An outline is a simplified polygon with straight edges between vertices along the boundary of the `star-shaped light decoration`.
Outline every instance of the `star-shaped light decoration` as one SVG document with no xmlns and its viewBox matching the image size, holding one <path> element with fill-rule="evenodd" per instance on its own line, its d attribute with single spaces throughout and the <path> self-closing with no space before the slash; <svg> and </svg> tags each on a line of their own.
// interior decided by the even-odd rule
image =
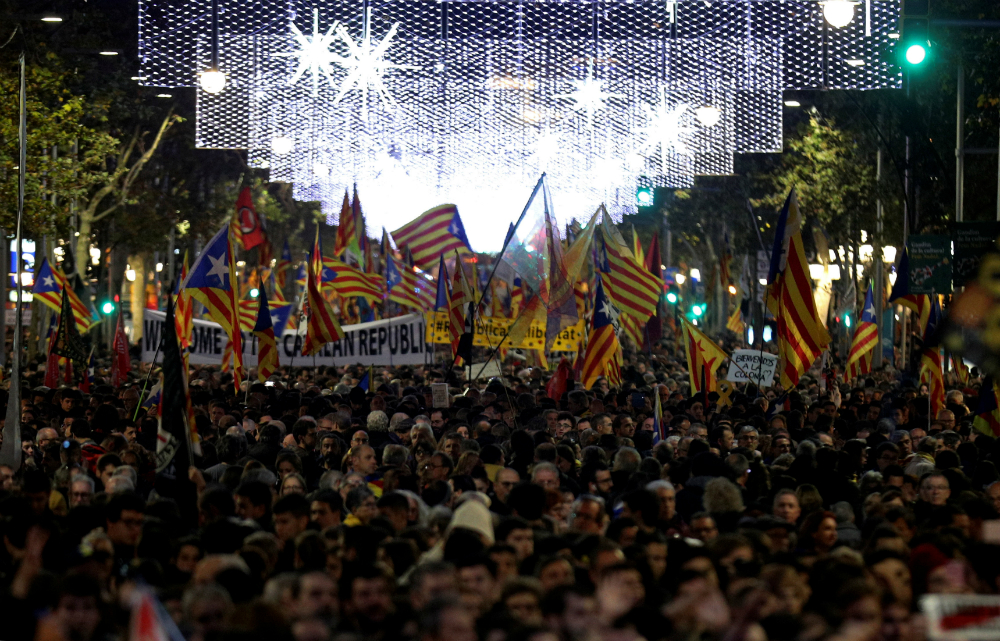
<svg viewBox="0 0 1000 641">
<path fill-rule="evenodd" d="M 384 84 L 383 77 L 390 69 L 416 69 L 416 66 L 395 64 L 384 58 L 399 28 L 399 23 L 394 23 L 381 41 L 373 45 L 370 31 L 371 9 L 366 10 L 361 39 L 356 42 L 343 25 L 337 25 L 336 34 L 348 50 L 348 56 L 334 56 L 335 63 L 349 70 L 348 74 L 342 81 L 333 102 L 337 106 L 347 93 L 356 87 L 362 92 L 362 105 L 363 117 L 367 120 L 367 95 L 369 90 L 373 91 L 383 103 L 395 110 L 397 106 Z"/>
<path fill-rule="evenodd" d="M 606 101 L 613 98 L 625 98 L 624 94 L 608 93 L 604 90 L 605 81 L 594 78 L 594 62 L 592 58 L 588 60 L 587 75 L 584 79 L 571 81 L 575 88 L 572 93 L 554 95 L 553 98 L 574 100 L 575 104 L 571 108 L 586 115 L 587 129 L 593 129 L 593 120 L 596 112 L 602 110 L 606 107 Z"/>
<path fill-rule="evenodd" d="M 272 54 L 276 57 L 298 57 L 298 66 L 295 72 L 288 82 L 290 86 L 295 84 L 307 71 L 311 72 L 313 89 L 312 95 L 317 97 L 320 74 L 324 75 L 332 86 L 334 82 L 330 65 L 339 56 L 328 48 L 337 40 L 333 33 L 340 23 L 335 21 L 324 35 L 319 31 L 318 20 L 318 9 L 314 9 L 312 35 L 303 34 L 292 21 L 290 25 L 295 43 L 299 48 L 291 52 Z"/>
<path fill-rule="evenodd" d="M 682 155 L 690 153 L 684 139 L 696 130 L 683 124 L 683 120 L 689 109 L 689 105 L 683 103 L 674 105 L 668 101 L 665 88 L 660 87 L 660 102 L 656 106 L 642 105 L 646 111 L 649 122 L 643 133 L 644 142 L 641 149 L 644 154 L 651 154 L 658 148 L 662 172 L 667 167 L 667 157 L 670 152 Z"/>
<path fill-rule="evenodd" d="M 211 276 L 217 276 L 220 280 L 222 287 L 225 287 L 226 279 L 229 274 L 229 269 L 225 254 L 223 254 L 217 257 L 209 255 L 208 257 L 211 262 L 211 269 L 207 272 L 206 277 Z"/>
</svg>

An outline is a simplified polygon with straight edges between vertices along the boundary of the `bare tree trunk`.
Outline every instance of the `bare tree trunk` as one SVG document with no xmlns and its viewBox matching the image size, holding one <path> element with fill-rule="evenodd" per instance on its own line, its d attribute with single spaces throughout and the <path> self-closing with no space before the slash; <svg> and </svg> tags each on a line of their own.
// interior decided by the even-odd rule
<svg viewBox="0 0 1000 641">
<path fill-rule="evenodd" d="M 96 192 L 85 207 L 79 210 L 78 230 L 79 234 L 76 241 L 76 256 L 78 261 L 86 260 L 89 256 L 90 237 L 95 224 L 114 212 L 127 202 L 130 190 L 145 166 L 152 157 L 162 141 L 165 134 L 173 124 L 182 120 L 179 116 L 172 115 L 172 108 L 163 120 L 155 137 L 149 146 L 132 166 L 127 166 L 132 153 L 138 146 L 141 150 L 146 132 L 135 131 L 130 141 L 118 157 L 116 166 L 107 183 Z M 101 203 L 111 195 L 115 200 L 106 206 Z"/>
</svg>

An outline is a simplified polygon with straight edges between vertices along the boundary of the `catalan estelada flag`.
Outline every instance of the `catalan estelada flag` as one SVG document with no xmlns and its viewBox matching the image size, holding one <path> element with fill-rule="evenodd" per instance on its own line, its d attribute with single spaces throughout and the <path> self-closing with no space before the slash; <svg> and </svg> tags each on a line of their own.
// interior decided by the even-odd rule
<svg viewBox="0 0 1000 641">
<path fill-rule="evenodd" d="M 71 287 L 67 286 L 68 280 L 58 268 L 51 268 L 46 258 L 41 263 L 35 271 L 32 295 L 41 302 L 57 313 L 61 311 L 63 290 L 66 289 L 69 303 L 77 330 L 81 334 L 88 332 L 92 324 L 92 317 L 88 308 Z"/>
<path fill-rule="evenodd" d="M 432 208 L 398 229 L 392 232 L 392 237 L 398 249 L 405 247 L 412 252 L 414 264 L 422 269 L 430 268 L 440 255 L 454 251 L 461 253 L 471 253 L 471 248 L 456 205 L 447 204 Z"/>
<path fill-rule="evenodd" d="M 606 292 L 619 310 L 633 319 L 637 325 L 644 324 L 655 313 L 664 282 L 646 269 L 644 265 L 638 262 L 611 221 L 609 216 L 605 213 L 602 224 L 602 242 L 596 243 L 599 263 L 605 273 L 603 279 Z"/>
<path fill-rule="evenodd" d="M 419 282 L 420 277 L 408 267 L 401 264 L 389 254 L 386 258 L 386 271 L 385 278 L 387 298 L 402 305 L 421 310 L 431 309 L 435 301 L 429 291 L 428 283 Z"/>
<path fill-rule="evenodd" d="M 870 284 L 865 299 L 864 306 L 853 335 L 851 348 L 848 356 L 847 367 L 849 377 L 854 378 L 869 373 L 871 364 L 871 354 L 879 343 L 877 322 L 873 300 L 873 291 Z"/>
<path fill-rule="evenodd" d="M 921 382 L 928 385 L 931 418 L 936 418 L 939 411 L 945 408 L 946 402 L 943 375 L 943 360 L 940 346 L 935 335 L 942 318 L 942 312 L 937 296 L 933 296 L 927 325 L 924 333 L 919 373 Z"/>
<path fill-rule="evenodd" d="M 184 290 L 204 305 L 211 318 L 222 326 L 232 344 L 232 353 L 235 366 L 233 370 L 236 389 L 239 390 L 243 371 L 243 353 L 242 336 L 239 325 L 238 284 L 236 279 L 232 243 L 230 239 L 230 226 L 226 225 L 209 241 L 195 261 L 188 276 L 183 285 Z"/>
<path fill-rule="evenodd" d="M 258 341 L 257 347 L 258 361 L 258 379 L 262 382 L 266 381 L 279 367 L 278 353 L 271 315 L 265 291 L 261 289 L 259 297 L 259 307 L 256 322 L 252 330 Z"/>
<path fill-rule="evenodd" d="M 716 372 L 729 355 L 705 334 L 686 319 L 682 318 L 683 334 L 692 396 L 701 393 L 707 394 L 716 390 Z"/>
<path fill-rule="evenodd" d="M 786 389 L 794 388 L 801 376 L 829 345 L 829 335 L 817 316 L 810 278 L 801 235 L 801 216 L 798 208 L 796 192 L 793 187 L 785 202 L 778 220 L 769 273 L 767 304 L 777 321 L 779 354 L 781 358 L 781 385 Z"/>
<path fill-rule="evenodd" d="M 1000 437 L 1000 406 L 998 402 L 997 386 L 992 377 L 988 376 L 983 380 L 980 390 L 978 405 L 975 414 L 973 425 L 979 432 L 992 437 Z"/>
<path fill-rule="evenodd" d="M 324 258 L 324 273 L 332 272 L 332 277 L 324 282 L 326 286 L 333 289 L 342 297 L 363 297 L 370 303 L 375 303 L 382 300 L 383 296 L 381 285 L 382 278 L 378 275 L 367 273 L 340 260 Z"/>
<path fill-rule="evenodd" d="M 896 268 L 896 279 L 889 297 L 889 302 L 901 305 L 909 309 L 915 313 L 920 335 L 925 334 L 931 311 L 931 296 L 924 294 L 910 294 L 910 275 L 908 255 L 908 251 L 904 248 Z"/>
<path fill-rule="evenodd" d="M 601 376 L 608 376 L 612 379 L 616 378 L 616 374 L 619 370 L 620 348 L 616 333 L 616 319 L 618 313 L 605 293 L 602 278 L 598 277 L 595 294 L 595 306 L 584 359 L 581 378 L 584 388 L 590 389 Z"/>
<path fill-rule="evenodd" d="M 322 268 L 321 257 L 321 250 L 318 224 L 314 244 L 313 255 L 308 262 L 308 271 L 306 280 L 308 312 L 306 337 L 302 349 L 303 355 L 311 355 L 320 351 L 325 344 L 339 340 L 344 336 L 343 332 L 328 301 L 321 294 L 321 276 L 319 272 Z"/>
</svg>

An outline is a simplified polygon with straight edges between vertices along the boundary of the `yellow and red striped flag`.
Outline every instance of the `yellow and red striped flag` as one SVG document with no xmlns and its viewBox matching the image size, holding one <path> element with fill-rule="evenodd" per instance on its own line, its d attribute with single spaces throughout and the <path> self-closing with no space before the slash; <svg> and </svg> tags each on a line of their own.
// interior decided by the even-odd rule
<svg viewBox="0 0 1000 641">
<path fill-rule="evenodd" d="M 221 373 L 226 373 L 232 370 L 232 364 L 233 344 L 231 339 L 227 339 L 224 348 L 220 370 Z"/>
<path fill-rule="evenodd" d="M 333 255 L 337 257 L 343 256 L 344 252 L 358 246 L 357 235 L 357 225 L 348 192 L 345 189 L 345 194 L 339 219 Z"/>
<path fill-rule="evenodd" d="M 471 304 L 475 303 L 475 295 L 467 281 L 460 257 L 456 252 L 456 259 L 449 302 L 449 314 L 450 334 L 453 354 L 457 354 L 461 336 L 465 331 L 472 331 L 471 326 L 467 330 L 466 326 Z"/>
<path fill-rule="evenodd" d="M 57 313 L 61 311 L 63 289 L 67 290 L 67 295 L 77 330 L 81 335 L 88 332 L 93 323 L 93 318 L 88 307 L 68 284 L 68 280 L 59 268 L 50 266 L 46 259 L 45 258 L 35 271 L 32 293 L 33 297 L 41 302 Z"/>
<path fill-rule="evenodd" d="M 230 226 L 226 224 L 206 245 L 194 263 L 183 287 L 190 295 L 203 304 L 212 319 L 221 325 L 232 343 L 232 352 L 235 364 L 234 373 L 235 386 L 238 391 L 242 380 L 243 358 L 242 335 L 239 328 L 238 305 L 238 284 L 235 273 L 235 262 L 233 258 L 233 247 L 230 235 Z"/>
<path fill-rule="evenodd" d="M 905 247 L 901 254 L 896 271 L 897 277 L 889 297 L 889 302 L 899 304 L 913 311 L 916 316 L 918 334 L 922 336 L 926 331 L 931 311 L 931 296 L 924 294 L 910 294 L 910 278 L 908 252 Z"/>
<path fill-rule="evenodd" d="M 421 310 L 431 309 L 434 304 L 434 294 L 431 290 L 432 285 L 431 281 L 424 280 L 409 267 L 394 259 L 391 254 L 387 256 L 385 280 L 387 298 L 402 305 Z"/>
<path fill-rule="evenodd" d="M 767 305 L 777 320 L 779 353 L 781 360 L 781 385 L 787 389 L 794 388 L 801 376 L 828 346 L 830 340 L 826 329 L 818 318 L 801 233 L 801 217 L 797 203 L 796 193 L 793 187 L 786 200 L 778 220 L 768 280 Z"/>
<path fill-rule="evenodd" d="M 605 292 L 602 279 L 598 277 L 595 295 L 595 306 L 582 369 L 581 381 L 585 389 L 590 389 L 601 376 L 607 376 L 610 382 L 620 381 L 620 372 L 619 355 L 621 350 L 615 330 L 615 317 L 617 313 Z"/>
<path fill-rule="evenodd" d="M 176 286 L 175 313 L 175 326 L 180 346 L 182 350 L 190 347 L 193 328 L 193 304 L 190 296 L 182 286 L 188 277 L 189 267 L 188 254 L 186 250 L 182 264 L 180 278 Z"/>
<path fill-rule="evenodd" d="M 611 222 L 610 218 L 605 211 L 602 225 L 603 241 L 598 251 L 599 270 L 603 272 L 604 285 L 607 294 L 622 313 L 629 314 L 636 322 L 644 323 L 655 313 L 663 283 L 662 279 L 657 277 L 645 268 L 643 264 L 637 262 L 618 231 Z"/>
<path fill-rule="evenodd" d="M 278 353 L 270 311 L 265 291 L 261 289 L 259 301 L 257 318 L 252 330 L 258 341 L 257 345 L 258 365 L 258 381 L 265 382 L 279 367 Z"/>
<path fill-rule="evenodd" d="M 643 250 L 640 239 L 635 229 L 634 225 L 631 225 L 633 240 L 633 254 L 636 260 L 640 264 L 645 265 L 646 261 L 645 253 Z"/>
<path fill-rule="evenodd" d="M 872 353 L 878 344 L 878 329 L 873 300 L 873 291 L 870 284 L 865 299 L 864 306 L 852 339 L 852 343 L 847 362 L 848 371 L 851 378 L 870 373 L 871 359 Z"/>
<path fill-rule="evenodd" d="M 462 254 L 471 252 L 471 248 L 456 205 L 447 204 L 435 207 L 423 213 L 412 221 L 392 232 L 392 237 L 398 249 L 407 248 L 411 251 L 415 265 L 423 270 L 432 268 L 441 254 L 456 251 Z"/>
<path fill-rule="evenodd" d="M 337 341 L 343 338 L 344 334 L 329 302 L 321 294 L 321 281 L 322 259 L 319 235 L 319 226 L 317 225 L 316 235 L 312 255 L 309 260 L 306 280 L 308 312 L 306 334 L 302 349 L 303 355 L 311 355 L 320 351 L 326 343 Z"/>
<path fill-rule="evenodd" d="M 724 350 L 685 318 L 682 318 L 683 336 L 692 395 L 716 391 L 716 371 L 729 356 Z"/>
<path fill-rule="evenodd" d="M 370 303 L 375 303 L 382 300 L 383 296 L 382 283 L 382 277 L 377 274 L 366 273 L 340 260 L 328 258 L 324 258 L 324 267 L 332 271 L 334 275 L 331 280 L 325 282 L 327 288 L 331 288 L 344 297 L 363 297 Z"/>
</svg>

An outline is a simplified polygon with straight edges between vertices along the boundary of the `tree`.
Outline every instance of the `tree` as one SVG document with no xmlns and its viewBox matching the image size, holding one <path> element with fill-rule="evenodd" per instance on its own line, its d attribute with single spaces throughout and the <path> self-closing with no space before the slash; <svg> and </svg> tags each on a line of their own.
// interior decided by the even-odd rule
<svg viewBox="0 0 1000 641">
<path fill-rule="evenodd" d="M 108 154 L 102 159 L 104 170 L 94 182 L 94 187 L 85 197 L 86 204 L 79 210 L 78 231 L 75 254 L 78 258 L 87 256 L 89 248 L 93 226 L 129 202 L 131 191 L 137 179 L 156 151 L 170 127 L 182 119 L 170 110 L 162 121 L 157 132 L 147 146 L 146 141 L 149 132 L 140 130 L 136 127 L 127 144 L 123 145 L 116 140 L 117 154 Z M 133 154 L 140 154 L 133 162 Z"/>
</svg>

